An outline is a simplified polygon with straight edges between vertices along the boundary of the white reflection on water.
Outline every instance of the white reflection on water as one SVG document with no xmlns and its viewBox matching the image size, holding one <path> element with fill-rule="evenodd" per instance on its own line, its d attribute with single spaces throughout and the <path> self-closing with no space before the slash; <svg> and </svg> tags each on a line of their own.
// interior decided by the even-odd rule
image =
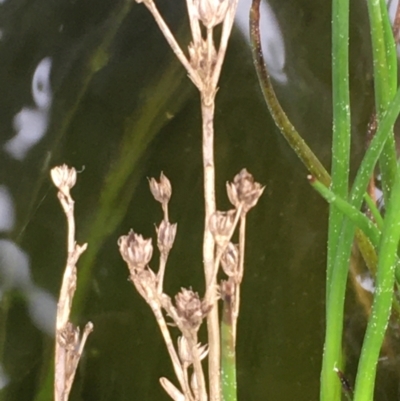
<svg viewBox="0 0 400 401">
<path fill-rule="evenodd" d="M 7 232 L 11 230 L 14 226 L 15 218 L 15 214 L 13 202 L 11 195 L 8 189 L 5 185 L 0 185 L 0 232 Z"/>
<path fill-rule="evenodd" d="M 52 93 L 50 81 L 50 75 L 52 62 L 50 56 L 41 60 L 36 69 L 32 81 L 32 95 L 35 105 L 34 107 L 25 107 L 14 117 L 13 124 L 16 134 L 13 138 L 6 142 L 4 146 L 5 151 L 18 160 L 23 160 L 31 148 L 42 139 L 47 129 L 49 121 L 49 114 L 52 101 Z"/>
<path fill-rule="evenodd" d="M 3 366 L 0 363 L 0 390 L 4 388 L 9 383 L 9 379 L 4 370 Z"/>
<path fill-rule="evenodd" d="M 360 274 L 356 276 L 356 280 L 361 287 L 365 290 L 371 293 L 374 293 L 375 291 L 375 283 L 373 278 L 370 274 L 369 272 L 361 274 Z"/>
<path fill-rule="evenodd" d="M 41 330 L 49 335 L 54 335 L 56 308 L 56 301 L 52 295 L 35 285 L 31 278 L 30 269 L 30 261 L 28 255 L 12 241 L 7 239 L 2 239 L 0 242 L 0 279 L 1 283 L 0 292 L 0 300 L 3 293 L 12 289 L 21 291 L 27 303 L 30 317 L 35 325 Z"/>
<path fill-rule="evenodd" d="M 268 71 L 273 79 L 283 84 L 287 83 L 287 76 L 284 70 L 285 64 L 285 47 L 281 29 L 273 11 L 267 2 L 262 1 L 260 5 L 260 34 L 264 58 L 268 68 Z M 236 25 L 240 30 L 246 39 L 248 43 L 250 43 L 249 32 L 249 13 L 251 5 L 251 0 L 240 0 L 238 4 L 238 8 L 235 20 Z"/>
</svg>

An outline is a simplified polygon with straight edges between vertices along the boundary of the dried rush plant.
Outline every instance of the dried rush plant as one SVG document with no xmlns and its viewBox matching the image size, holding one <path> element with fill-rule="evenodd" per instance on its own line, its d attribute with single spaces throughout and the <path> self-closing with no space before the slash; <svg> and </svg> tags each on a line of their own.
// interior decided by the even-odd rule
<svg viewBox="0 0 400 401">
<path fill-rule="evenodd" d="M 202 144 L 205 210 L 203 245 L 203 261 L 206 289 L 202 298 L 193 290 L 183 289 L 173 299 L 163 292 L 163 280 L 168 257 L 174 241 L 178 225 L 169 222 L 168 205 L 172 192 L 170 181 L 162 173 L 159 181 L 150 178 L 150 189 L 154 197 L 162 206 L 164 217 L 157 229 L 157 246 L 160 253 L 158 272 L 154 272 L 149 265 L 153 252 L 152 239 L 146 239 L 132 230 L 118 240 L 120 252 L 128 266 L 132 283 L 151 308 L 159 326 L 172 362 L 179 388 L 166 378 L 161 378 L 160 383 L 169 395 L 176 401 L 236 400 L 236 370 L 235 351 L 237 324 L 240 300 L 240 287 L 244 269 L 245 229 L 247 212 L 256 204 L 264 189 L 245 169 L 241 170 L 227 186 L 227 194 L 234 209 L 224 212 L 216 210 L 214 152 L 214 114 L 217 86 L 237 6 L 237 0 L 186 0 L 192 38 L 188 48 L 188 57 L 183 52 L 160 14 L 153 0 L 143 0 L 144 4 L 150 11 L 172 49 L 187 71 L 189 77 L 199 90 L 201 99 L 202 129 Z M 59 189 L 59 197 L 68 219 L 68 259 L 60 296 L 57 320 L 55 378 L 56 400 L 67 400 L 76 368 L 86 337 L 93 328 L 90 322 L 86 327 L 81 341 L 79 331 L 67 320 L 76 284 L 76 262 L 86 246 L 75 245 L 74 233 L 73 201 L 69 192 L 76 180 L 76 170 L 65 166 L 53 168 L 51 175 L 55 184 Z M 208 343 L 202 346 L 198 341 L 198 331 L 204 319 L 207 323 Z M 175 345 L 166 318 L 172 319 L 180 334 Z M 214 39 L 214 28 L 222 23 L 222 30 L 218 45 Z M 202 361 L 208 356 L 208 382 L 207 386 Z M 221 267 L 227 278 L 218 284 L 217 275 Z M 238 229 L 239 244 L 232 244 L 231 239 Z M 218 300 L 223 302 L 221 320 L 219 316 Z"/>
</svg>

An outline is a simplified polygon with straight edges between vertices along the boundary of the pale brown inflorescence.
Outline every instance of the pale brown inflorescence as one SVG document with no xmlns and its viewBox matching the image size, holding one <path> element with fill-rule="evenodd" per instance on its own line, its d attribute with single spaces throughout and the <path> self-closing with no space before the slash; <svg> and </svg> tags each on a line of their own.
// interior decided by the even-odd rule
<svg viewBox="0 0 400 401">
<path fill-rule="evenodd" d="M 179 317 L 192 328 L 197 331 L 201 324 L 203 319 L 206 315 L 208 311 L 204 304 L 200 299 L 199 294 L 194 291 L 183 288 L 181 290 L 175 297 L 176 310 Z"/>
<path fill-rule="evenodd" d="M 239 265 L 239 247 L 231 242 L 229 242 L 222 255 L 221 260 L 221 265 L 224 272 L 228 277 L 233 277 L 237 273 Z"/>
<path fill-rule="evenodd" d="M 226 183 L 228 197 L 231 203 L 237 208 L 242 207 L 243 213 L 247 213 L 250 209 L 256 205 L 265 188 L 260 185 L 259 183 L 255 182 L 253 177 L 246 169 L 242 169 L 234 178 L 233 183 Z"/>
<path fill-rule="evenodd" d="M 227 244 L 232 236 L 235 225 L 236 215 L 236 210 L 232 209 L 233 210 L 223 212 L 221 211 L 217 211 L 211 215 L 209 223 L 209 228 L 214 237 L 215 240 L 218 245 L 223 246 Z"/>
<path fill-rule="evenodd" d="M 223 22 L 226 17 L 229 7 L 234 3 L 230 0 L 194 0 L 193 3 L 198 15 L 199 20 L 201 21 L 206 28 L 211 29 L 217 25 Z"/>
<path fill-rule="evenodd" d="M 156 200 L 162 204 L 167 204 L 169 201 L 171 197 L 172 193 L 172 189 L 171 184 L 168 178 L 161 171 L 160 180 L 159 182 L 154 178 L 149 179 L 149 184 L 151 192 Z"/>
<path fill-rule="evenodd" d="M 132 273 L 135 273 L 137 271 L 142 271 L 147 266 L 151 259 L 153 251 L 152 240 L 150 239 L 144 239 L 141 235 L 137 234 L 132 230 L 130 230 L 129 234 L 124 236 L 120 236 L 118 243 L 121 255 L 125 261 L 128 265 Z"/>
<path fill-rule="evenodd" d="M 162 220 L 161 224 L 156 228 L 157 236 L 157 244 L 159 251 L 163 254 L 168 254 L 172 248 L 175 239 L 177 228 L 177 224 L 172 224 L 165 220 Z"/>
<path fill-rule="evenodd" d="M 69 190 L 75 185 L 77 178 L 77 173 L 75 168 L 69 168 L 65 163 L 63 165 L 55 167 L 51 170 L 51 177 L 54 184 L 59 190 L 65 194 L 69 193 Z"/>
<path fill-rule="evenodd" d="M 182 336 L 178 338 L 178 352 L 180 359 L 182 363 L 186 368 L 193 364 L 194 359 L 192 351 L 187 340 L 184 336 Z M 200 358 L 200 360 L 202 360 L 206 357 L 208 353 L 208 349 L 207 345 L 201 345 L 199 342 L 196 346 L 198 354 Z"/>
</svg>

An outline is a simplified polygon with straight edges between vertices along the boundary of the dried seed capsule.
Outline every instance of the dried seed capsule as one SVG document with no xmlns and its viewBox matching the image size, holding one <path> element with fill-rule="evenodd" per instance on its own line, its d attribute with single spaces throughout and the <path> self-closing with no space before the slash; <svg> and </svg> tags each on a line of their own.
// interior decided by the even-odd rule
<svg viewBox="0 0 400 401">
<path fill-rule="evenodd" d="M 225 212 L 217 211 L 211 215 L 209 222 L 209 228 L 214 237 L 215 240 L 218 245 L 223 246 L 229 241 L 233 231 L 234 227 L 236 211 L 235 209 Z"/>
<path fill-rule="evenodd" d="M 221 257 L 221 264 L 223 269 L 225 273 L 228 277 L 232 277 L 238 272 L 239 258 L 239 247 L 231 242 L 230 241 Z"/>
<path fill-rule="evenodd" d="M 144 269 L 150 261 L 152 256 L 153 248 L 151 239 L 144 239 L 141 235 L 135 234 L 133 230 L 130 230 L 129 235 L 121 236 L 118 241 L 120 252 L 123 258 L 127 263 L 129 267 L 140 271 Z"/>
<path fill-rule="evenodd" d="M 188 368 L 193 362 L 194 357 L 193 359 L 192 351 L 189 346 L 188 342 L 184 336 L 182 336 L 178 338 L 178 353 L 182 363 L 185 364 Z M 202 345 L 199 342 L 196 346 L 198 353 L 199 359 L 202 360 L 207 356 L 208 352 L 208 346 L 206 345 Z"/>
<path fill-rule="evenodd" d="M 149 180 L 149 184 L 151 192 L 154 198 L 159 202 L 163 204 L 167 204 L 171 198 L 172 190 L 171 184 L 168 178 L 161 172 L 160 179 L 159 183 L 154 177 Z"/>
<path fill-rule="evenodd" d="M 194 3 L 197 11 L 198 17 L 202 22 L 205 27 L 210 29 L 221 23 L 225 18 L 228 11 L 230 5 L 232 4 L 232 0 L 195 0 Z"/>
<path fill-rule="evenodd" d="M 51 169 L 51 177 L 54 184 L 58 189 L 64 193 L 68 193 L 71 188 L 75 185 L 77 177 L 77 173 L 75 168 L 70 168 L 65 164 L 61 165 L 63 166 L 58 166 Z"/>
<path fill-rule="evenodd" d="M 177 224 L 172 224 L 165 220 L 163 220 L 160 224 L 158 228 L 156 228 L 157 236 L 157 244 L 159 249 L 162 254 L 168 254 L 172 247 L 175 239 L 177 228 Z"/>
<path fill-rule="evenodd" d="M 190 329 L 198 329 L 205 315 L 203 304 L 196 292 L 182 288 L 180 292 L 175 296 L 176 310 L 179 316 L 183 321 L 183 322 L 188 324 Z"/>
<path fill-rule="evenodd" d="M 253 177 L 246 169 L 242 169 L 234 178 L 233 183 L 226 182 L 227 190 L 228 197 L 231 203 L 238 209 L 241 204 L 244 213 L 247 213 L 251 208 L 255 206 L 259 198 L 262 194 L 265 187 L 262 187 L 260 183 L 255 182 Z"/>
</svg>

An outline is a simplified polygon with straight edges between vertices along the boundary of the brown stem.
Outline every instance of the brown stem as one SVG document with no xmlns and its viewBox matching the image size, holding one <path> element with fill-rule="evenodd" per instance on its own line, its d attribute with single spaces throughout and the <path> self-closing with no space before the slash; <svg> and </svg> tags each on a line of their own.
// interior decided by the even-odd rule
<svg viewBox="0 0 400 401">
<path fill-rule="evenodd" d="M 212 283 L 212 278 L 214 263 L 215 242 L 209 227 L 210 216 L 216 211 L 215 192 L 215 177 L 214 154 L 214 129 L 213 125 L 214 113 L 214 101 L 210 102 L 202 97 L 202 101 L 201 105 L 202 113 L 203 139 L 203 158 L 204 180 L 205 218 L 205 222 L 203 248 L 203 260 L 207 291 L 210 291 L 210 296 L 212 308 L 207 317 L 208 338 L 209 346 L 209 367 L 210 401 L 219 401 L 220 397 L 220 350 L 219 323 L 216 292 L 216 288 L 208 288 Z"/>
</svg>

